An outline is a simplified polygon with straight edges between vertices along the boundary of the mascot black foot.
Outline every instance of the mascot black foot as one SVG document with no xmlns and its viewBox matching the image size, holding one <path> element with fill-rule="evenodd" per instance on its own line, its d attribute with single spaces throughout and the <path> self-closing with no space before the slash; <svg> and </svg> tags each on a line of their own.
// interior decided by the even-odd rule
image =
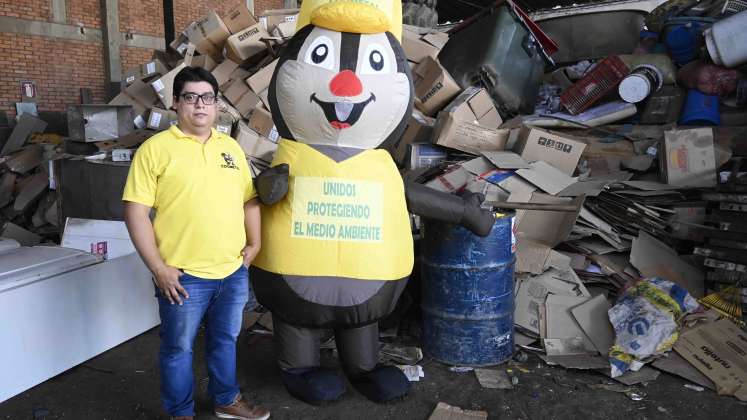
<svg viewBox="0 0 747 420">
<path fill-rule="evenodd" d="M 325 329 L 334 330 L 343 371 L 354 388 L 373 402 L 384 402 L 403 397 L 411 387 L 405 375 L 396 367 L 379 365 L 378 321 L 393 311 L 413 268 L 413 248 L 408 209 L 423 216 L 461 224 L 482 235 L 489 233 L 494 217 L 473 197 L 461 198 L 414 185 L 406 195 L 404 183 L 389 153 L 376 147 L 394 142 L 402 135 L 413 107 L 413 85 L 410 70 L 399 40 L 401 33 L 401 0 L 304 0 L 298 19 L 298 30 L 280 57 L 267 94 L 274 121 L 281 138 L 271 168 L 258 176 L 256 183 L 262 206 L 262 248 L 249 274 L 258 300 L 273 313 L 274 331 L 282 380 L 291 395 L 312 404 L 323 404 L 340 399 L 346 390 L 344 377 L 319 366 L 320 333 Z"/>
</svg>

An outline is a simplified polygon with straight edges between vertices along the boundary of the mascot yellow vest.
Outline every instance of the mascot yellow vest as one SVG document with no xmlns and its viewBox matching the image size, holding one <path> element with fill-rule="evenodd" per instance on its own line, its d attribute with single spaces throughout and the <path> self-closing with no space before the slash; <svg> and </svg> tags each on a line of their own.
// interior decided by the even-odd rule
<svg viewBox="0 0 747 420">
<path fill-rule="evenodd" d="M 413 246 L 402 180 L 389 154 L 384 150 L 366 150 L 338 163 L 307 144 L 282 139 L 271 166 L 287 163 L 290 167 L 289 190 L 286 198 L 271 206 L 262 208 L 262 249 L 253 264 L 264 270 L 284 275 L 315 276 L 329 276 L 365 280 L 397 280 L 409 276 L 413 265 Z"/>
</svg>

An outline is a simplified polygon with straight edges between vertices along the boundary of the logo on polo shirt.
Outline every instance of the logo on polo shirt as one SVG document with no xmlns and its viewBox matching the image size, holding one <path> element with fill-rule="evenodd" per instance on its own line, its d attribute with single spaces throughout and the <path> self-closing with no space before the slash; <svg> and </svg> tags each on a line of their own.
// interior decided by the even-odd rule
<svg viewBox="0 0 747 420">
<path fill-rule="evenodd" d="M 234 159 L 231 154 L 227 153 L 223 152 L 225 153 L 220 153 L 223 158 L 225 162 L 225 164 L 220 166 L 223 168 L 237 169 L 239 169 L 236 164 L 235 165 Z"/>
</svg>

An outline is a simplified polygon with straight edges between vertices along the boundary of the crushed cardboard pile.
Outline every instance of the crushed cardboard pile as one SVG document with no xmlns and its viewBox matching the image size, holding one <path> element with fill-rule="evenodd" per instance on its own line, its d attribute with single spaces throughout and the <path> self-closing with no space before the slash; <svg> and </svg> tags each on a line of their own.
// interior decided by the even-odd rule
<svg viewBox="0 0 747 420">
<path fill-rule="evenodd" d="M 577 66 L 548 66 L 533 116 L 508 113 L 496 86 L 499 75 L 489 83 L 475 75 L 473 86 L 464 86 L 465 76 L 451 73 L 441 64 L 439 50 L 451 40 L 442 33 L 409 33 L 406 26 L 402 44 L 414 74 L 415 109 L 402 139 L 389 149 L 398 165 L 428 187 L 457 195 L 468 191 L 485 194 L 485 208 L 518 208 L 513 224 L 516 237 L 515 327 L 517 344 L 528 350 L 538 350 L 547 363 L 575 369 L 593 369 L 611 377 L 610 353 L 616 338 L 608 313 L 626 288 L 645 279 L 667 279 L 698 300 L 731 284 L 731 307 L 747 307 L 747 255 L 747 241 L 740 239 L 747 226 L 740 218 L 747 208 L 747 173 L 742 172 L 731 137 L 742 128 L 711 128 L 701 120 L 693 126 L 671 124 L 683 112 L 681 100 L 672 100 L 677 69 L 668 55 L 646 52 L 581 63 Z M 697 379 L 703 386 L 714 388 L 695 362 L 659 363 L 652 364 L 614 379 L 629 385 L 655 379 L 661 370 Z M 627 89 L 653 67 L 659 80 L 648 82 L 650 100 L 637 107 Z M 721 392 L 739 396 L 745 393 L 736 384 L 716 384 Z M 495 54 L 487 44 L 475 54 Z M 732 161 L 731 173 L 718 171 Z M 731 179 L 728 188 L 719 183 L 719 179 Z M 731 347 L 721 340 L 721 348 L 723 354 Z M 719 325 L 706 324 L 701 327 L 704 332 Z M 712 380 L 718 373 L 703 371 Z M 668 351 L 667 358 L 675 359 L 677 355 Z M 606 86 L 604 93 L 593 82 Z"/>
</svg>

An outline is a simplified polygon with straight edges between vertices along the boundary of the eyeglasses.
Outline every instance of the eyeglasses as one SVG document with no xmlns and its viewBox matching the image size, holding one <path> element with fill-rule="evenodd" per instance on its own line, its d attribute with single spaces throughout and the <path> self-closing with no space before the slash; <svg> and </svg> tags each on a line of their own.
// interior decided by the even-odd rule
<svg viewBox="0 0 747 420">
<path fill-rule="evenodd" d="M 207 93 L 200 95 L 193 93 L 185 93 L 180 95 L 181 99 L 182 97 L 186 103 L 192 105 L 196 104 L 199 99 L 201 99 L 204 105 L 211 105 L 215 104 L 216 100 L 216 96 L 212 93 Z"/>
</svg>

